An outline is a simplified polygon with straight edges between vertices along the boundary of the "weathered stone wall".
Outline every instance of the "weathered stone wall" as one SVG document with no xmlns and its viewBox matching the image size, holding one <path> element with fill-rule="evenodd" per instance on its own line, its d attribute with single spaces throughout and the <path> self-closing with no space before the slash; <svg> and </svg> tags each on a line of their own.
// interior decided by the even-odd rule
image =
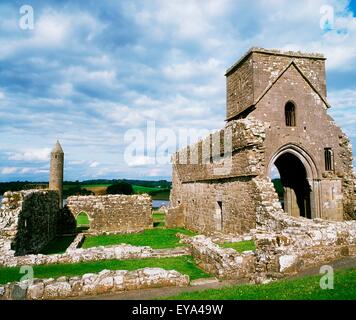
<svg viewBox="0 0 356 320">
<path fill-rule="evenodd" d="M 252 56 L 250 56 L 240 61 L 239 66 L 227 71 L 226 83 L 227 89 L 227 112 L 226 117 L 228 119 L 243 111 L 249 107 L 253 104 L 254 97 L 253 84 L 253 63 Z"/>
<path fill-rule="evenodd" d="M 86 212 L 89 218 L 90 224 L 90 228 L 89 232 L 98 233 L 112 232 L 123 233 L 128 233 L 139 232 L 153 227 L 152 208 L 152 203 L 151 198 L 147 195 L 135 195 L 131 196 L 123 195 L 109 195 L 105 196 L 75 196 L 67 198 L 67 206 L 75 217 L 82 212 Z"/>
<path fill-rule="evenodd" d="M 154 258 L 173 257 L 189 255 L 189 251 L 184 247 L 169 249 L 153 249 L 150 247 L 145 246 L 141 247 L 124 244 L 104 247 L 104 246 L 85 249 L 75 247 L 82 241 L 79 235 L 71 246 L 62 254 L 43 255 L 43 254 L 19 256 L 0 256 L 0 266 L 12 267 L 19 266 L 39 265 L 60 264 L 69 264 L 94 261 L 111 260 L 122 260 L 135 259 Z"/>
<path fill-rule="evenodd" d="M 6 192 L 2 201 L 2 205 L 0 211 L 0 255 L 4 256 L 13 254 L 18 255 L 22 255 L 32 253 L 36 253 L 45 246 L 56 236 L 59 212 L 58 199 L 58 193 L 54 191 L 34 190 L 27 190 L 18 192 Z"/>
<path fill-rule="evenodd" d="M 240 114 L 250 107 L 253 107 L 255 102 L 263 93 L 267 86 L 274 82 L 284 69 L 293 61 L 302 71 L 311 83 L 326 97 L 325 62 L 324 56 L 319 54 L 306 54 L 295 52 L 283 52 L 276 50 L 267 50 L 259 48 L 252 48 L 249 52 L 230 68 L 226 71 L 227 81 L 227 119 L 230 119 Z"/>
<path fill-rule="evenodd" d="M 166 227 L 169 228 L 181 228 L 186 226 L 185 216 L 185 210 L 183 206 L 179 205 L 179 206 L 174 208 L 168 209 L 165 218 Z"/>
<path fill-rule="evenodd" d="M 199 162 L 199 164 L 190 164 L 191 157 L 188 158 L 188 164 L 180 163 L 180 159 L 184 158 L 185 149 L 174 156 L 171 198 L 171 207 L 168 211 L 168 226 L 171 226 L 170 222 L 174 220 L 173 216 L 188 228 L 198 232 L 202 232 L 207 234 L 216 232 L 233 233 L 244 233 L 255 227 L 255 218 L 256 207 L 251 198 L 255 191 L 252 178 L 264 172 L 264 150 L 263 145 L 265 128 L 263 124 L 252 119 L 241 119 L 230 123 L 225 130 L 231 134 L 232 155 L 228 152 L 227 159 L 217 163 L 213 159 L 212 163 Z M 187 149 L 189 156 L 192 149 L 197 149 L 201 155 L 203 141 Z M 224 146 L 224 139 L 222 134 L 220 142 Z M 226 168 L 224 174 L 218 169 Z M 198 156 L 200 162 L 203 156 Z M 225 150 L 222 146 L 219 150 Z"/>
<path fill-rule="evenodd" d="M 320 199 L 312 199 L 315 215 L 312 217 L 334 220 L 343 220 L 343 213 L 351 214 L 352 184 L 352 151 L 350 142 L 340 128 L 336 126 L 333 120 L 327 113 L 327 106 L 324 101 L 314 90 L 300 72 L 295 65 L 291 65 L 256 105 L 255 109 L 247 116 L 267 123 L 266 135 L 264 143 L 266 160 L 265 175 L 269 176 L 270 163 L 281 149 L 286 146 L 300 150 L 308 156 L 310 164 L 303 164 L 311 168 L 308 173 L 308 179 L 321 182 L 313 184 L 314 194 L 320 194 Z M 285 106 L 288 101 L 293 101 L 296 107 L 296 126 L 292 127 L 285 126 Z M 334 171 L 325 171 L 324 148 L 332 148 L 334 156 Z M 277 57 L 271 56 L 269 60 L 278 61 Z M 316 71 L 310 70 L 311 73 L 317 75 Z M 309 64 L 304 63 L 304 68 Z"/>
<path fill-rule="evenodd" d="M 128 271 L 118 270 L 116 271 L 104 270 L 97 274 L 86 274 L 82 276 L 74 277 L 61 277 L 57 279 L 34 279 L 33 282 L 26 281 L 20 282 L 10 283 L 4 286 L 0 286 L 0 300 L 43 300 L 64 299 L 91 295 L 106 294 L 112 294 L 124 291 L 142 289 L 162 287 L 180 286 L 181 287 L 189 285 L 189 276 L 181 274 L 173 269 L 169 271 L 158 268 L 146 268 L 133 271 Z"/>
<path fill-rule="evenodd" d="M 243 279 L 250 280 L 251 275 L 255 273 L 256 258 L 254 252 L 249 252 L 239 253 L 233 249 L 227 248 L 222 248 L 211 240 L 203 235 L 190 238 L 183 238 L 183 242 L 188 244 L 191 248 L 191 253 L 199 267 L 208 273 L 214 275 L 220 279 Z"/>
</svg>

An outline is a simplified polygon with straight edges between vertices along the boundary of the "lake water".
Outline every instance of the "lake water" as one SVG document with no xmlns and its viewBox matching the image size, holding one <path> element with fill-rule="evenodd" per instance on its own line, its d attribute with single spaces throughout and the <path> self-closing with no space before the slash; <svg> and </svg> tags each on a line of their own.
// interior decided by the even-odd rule
<svg viewBox="0 0 356 320">
<path fill-rule="evenodd" d="M 164 206 L 168 207 L 169 205 L 169 201 L 167 200 L 153 200 L 152 203 L 152 207 L 155 208 L 161 208 L 159 207 Z"/>
</svg>

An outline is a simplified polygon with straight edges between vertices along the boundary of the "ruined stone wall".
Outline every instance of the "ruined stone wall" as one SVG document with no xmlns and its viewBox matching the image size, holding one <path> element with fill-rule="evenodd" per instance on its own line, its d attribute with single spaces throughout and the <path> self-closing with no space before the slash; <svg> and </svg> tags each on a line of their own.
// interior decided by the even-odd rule
<svg viewBox="0 0 356 320">
<path fill-rule="evenodd" d="M 28 280 L 20 282 L 9 283 L 4 286 L 0 286 L 0 300 L 40 300 L 67 299 L 71 297 L 79 297 L 91 295 L 108 294 L 118 293 L 124 291 L 153 288 L 177 286 L 181 287 L 189 285 L 189 276 L 181 274 L 173 269 L 169 271 L 158 268 L 145 268 L 132 271 L 120 270 L 114 271 L 104 270 L 97 274 L 86 274 L 82 276 L 72 277 L 61 277 L 57 279 L 35 279 L 31 282 Z"/>
<path fill-rule="evenodd" d="M 2 205 L 0 211 L 0 254 L 4 256 L 11 254 L 22 255 L 33 253 L 38 253 L 51 240 L 56 236 L 59 211 L 58 202 L 59 200 L 58 193 L 54 191 L 34 190 L 27 190 L 16 192 L 6 192 L 2 201 Z"/>
<path fill-rule="evenodd" d="M 192 255 L 194 258 L 198 266 L 208 273 L 213 275 L 220 279 L 235 279 L 244 280 L 242 279 L 250 280 L 251 276 L 255 271 L 256 260 L 254 252 L 249 252 L 239 253 L 233 249 L 229 248 L 222 248 L 211 240 L 211 239 L 201 235 L 195 237 L 182 239 L 182 241 L 190 246 Z"/>
<path fill-rule="evenodd" d="M 235 233 L 240 234 L 246 232 L 255 227 L 255 206 L 250 196 L 254 191 L 253 185 L 249 177 L 211 183 L 207 182 L 187 183 L 182 185 L 182 191 L 179 196 L 185 208 L 185 214 L 184 225 L 191 230 L 208 234 L 216 232 Z"/>
<path fill-rule="evenodd" d="M 264 172 L 264 150 L 265 124 L 252 118 L 229 122 L 224 129 L 211 135 L 195 144 L 178 152 L 173 156 L 174 168 L 177 172 L 179 178 L 183 183 L 201 181 L 210 181 L 235 177 L 243 177 L 251 175 L 258 175 Z"/>
<path fill-rule="evenodd" d="M 67 198 L 67 206 L 75 217 L 80 213 L 85 212 L 89 216 L 90 228 L 89 232 L 98 233 L 112 232 L 123 233 L 128 233 L 139 232 L 153 227 L 152 208 L 152 203 L 151 198 L 147 195 L 135 195 L 131 196 L 123 195 L 109 195 L 105 196 L 75 196 Z"/>
<path fill-rule="evenodd" d="M 86 262 L 109 260 L 125 260 L 134 259 L 157 258 L 173 257 L 189 255 L 189 251 L 184 247 L 169 249 L 153 249 L 150 247 L 141 247 L 123 244 L 110 246 L 103 246 L 90 248 L 86 249 L 78 248 L 78 239 L 80 242 L 80 234 L 76 240 L 68 247 L 65 253 L 61 254 L 55 254 L 45 255 L 41 254 L 20 256 L 0 256 L 0 266 L 10 267 L 39 265 L 62 264 L 70 264 Z"/>
<path fill-rule="evenodd" d="M 184 223 L 187 228 L 200 232 L 209 233 L 217 232 L 234 233 L 241 233 L 246 232 L 255 227 L 255 205 L 251 196 L 255 191 L 252 178 L 264 172 L 264 150 L 263 145 L 265 128 L 263 124 L 252 119 L 244 119 L 231 122 L 225 130 L 231 133 L 232 153 L 228 153 L 226 158 L 220 161 L 215 161 L 214 156 L 212 161 L 208 163 L 190 164 L 190 157 L 187 163 L 180 163 L 181 156 L 185 149 L 175 155 L 175 162 L 173 166 L 173 173 L 171 197 L 171 208 L 168 213 L 168 227 L 172 219 L 174 209 L 180 217 L 179 221 Z M 202 150 L 203 147 L 195 147 L 205 143 L 201 142 L 187 150 L 195 149 Z M 226 168 L 225 174 L 221 174 L 220 168 Z M 223 145 L 225 141 L 222 137 L 219 144 Z M 215 149 L 211 145 L 211 150 Z M 203 158 L 199 156 L 199 161 Z M 229 160 L 231 165 L 227 165 Z M 215 140 L 211 139 L 211 143 Z M 223 146 L 220 150 L 224 150 Z"/>
</svg>

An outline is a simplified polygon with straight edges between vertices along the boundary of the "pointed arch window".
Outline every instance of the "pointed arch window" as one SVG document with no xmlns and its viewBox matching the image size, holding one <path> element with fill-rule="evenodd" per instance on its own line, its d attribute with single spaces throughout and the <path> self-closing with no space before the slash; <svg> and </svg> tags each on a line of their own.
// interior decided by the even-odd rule
<svg viewBox="0 0 356 320">
<path fill-rule="evenodd" d="M 296 125 L 296 110 L 294 103 L 290 102 L 288 102 L 285 106 L 285 116 L 286 126 L 291 127 L 295 127 Z"/>
<path fill-rule="evenodd" d="M 324 150 L 325 166 L 325 170 L 328 171 L 333 171 L 334 169 L 334 157 L 332 148 L 325 148 Z"/>
</svg>

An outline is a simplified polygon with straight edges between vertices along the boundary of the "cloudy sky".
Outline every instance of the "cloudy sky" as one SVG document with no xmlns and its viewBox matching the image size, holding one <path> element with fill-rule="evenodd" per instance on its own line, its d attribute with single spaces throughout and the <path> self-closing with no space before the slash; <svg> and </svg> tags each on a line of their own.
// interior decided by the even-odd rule
<svg viewBox="0 0 356 320">
<path fill-rule="evenodd" d="M 153 161 L 153 155 L 137 154 L 135 160 L 128 164 L 125 156 L 133 139 L 141 136 L 142 146 L 152 146 L 156 130 L 156 146 L 167 147 L 167 154 L 185 143 L 184 133 L 189 127 L 209 131 L 223 127 L 225 116 L 225 84 L 224 71 L 251 47 L 289 49 L 324 53 L 327 57 L 328 98 L 332 106 L 330 114 L 351 138 L 356 149 L 356 1 L 330 0 L 295 1 L 279 0 L 201 0 L 33 1 L 0 1 L 0 181 L 21 180 L 46 181 L 48 177 L 49 152 L 58 138 L 66 153 L 65 180 L 104 178 L 134 178 L 147 179 L 170 178 L 170 165 Z M 26 11 L 19 11 L 23 4 L 31 5 L 34 13 L 33 29 Z M 325 19 L 325 8 L 334 8 L 334 19 Z"/>
</svg>

